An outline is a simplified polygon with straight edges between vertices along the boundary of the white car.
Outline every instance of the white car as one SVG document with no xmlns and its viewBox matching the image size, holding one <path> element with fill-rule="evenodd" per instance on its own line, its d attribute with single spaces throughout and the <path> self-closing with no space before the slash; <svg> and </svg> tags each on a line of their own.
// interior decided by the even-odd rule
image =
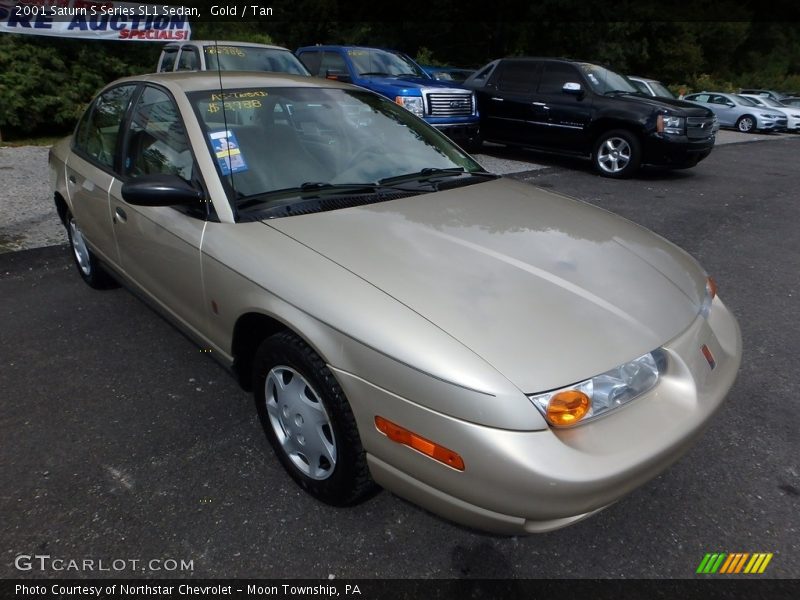
<svg viewBox="0 0 800 600">
<path fill-rule="evenodd" d="M 770 109 L 770 110 L 780 112 L 786 115 L 787 119 L 786 131 L 800 131 L 800 106 L 787 106 L 769 97 L 752 94 L 740 94 L 748 98 L 760 106 Z"/>
</svg>

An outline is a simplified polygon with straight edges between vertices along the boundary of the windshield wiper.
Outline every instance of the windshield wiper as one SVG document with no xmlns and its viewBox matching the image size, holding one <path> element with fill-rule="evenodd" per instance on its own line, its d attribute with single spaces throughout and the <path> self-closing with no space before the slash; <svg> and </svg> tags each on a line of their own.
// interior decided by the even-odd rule
<svg viewBox="0 0 800 600">
<path fill-rule="evenodd" d="M 457 176 L 465 173 L 464 167 L 446 168 L 438 168 L 426 167 L 419 171 L 385 178 L 378 180 L 378 184 L 385 185 L 404 181 L 423 180 L 433 177 L 448 176 Z"/>
<path fill-rule="evenodd" d="M 608 90 L 604 92 L 604 95 L 619 94 L 633 94 L 638 92 L 631 90 Z"/>
<path fill-rule="evenodd" d="M 284 200 L 291 197 L 305 198 L 338 193 L 351 194 L 366 194 L 378 192 L 379 186 L 375 183 L 350 183 L 336 184 L 325 182 L 306 182 L 296 187 L 286 188 L 239 198 L 240 202 L 237 208 L 241 210 L 264 204 L 273 203 L 277 200 Z"/>
</svg>

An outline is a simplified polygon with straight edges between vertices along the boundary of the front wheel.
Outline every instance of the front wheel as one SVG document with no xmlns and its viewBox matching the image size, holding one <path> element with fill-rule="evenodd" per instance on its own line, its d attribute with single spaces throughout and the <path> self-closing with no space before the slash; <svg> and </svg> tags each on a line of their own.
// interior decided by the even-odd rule
<svg viewBox="0 0 800 600">
<path fill-rule="evenodd" d="M 301 487 L 314 497 L 328 504 L 342 506 L 355 504 L 367 498 L 378 489 L 370 477 L 365 452 L 361 443 L 354 416 L 342 390 L 322 359 L 301 339 L 289 332 L 282 332 L 266 339 L 257 350 L 253 373 L 254 394 L 259 417 L 265 433 L 283 467 Z"/>
<path fill-rule="evenodd" d="M 639 168 L 642 158 L 641 144 L 636 136 L 625 130 L 613 130 L 600 135 L 595 143 L 593 155 L 593 163 L 600 175 L 613 178 L 628 178 Z"/>
<path fill-rule="evenodd" d="M 71 214 L 67 212 L 66 219 L 66 225 L 69 242 L 77 269 L 83 280 L 91 287 L 97 289 L 106 289 L 116 287 L 116 283 L 113 279 L 104 269 L 95 255 L 89 248 L 82 231 Z"/>
<path fill-rule="evenodd" d="M 737 122 L 736 126 L 739 131 L 745 133 L 756 133 L 756 121 L 752 116 L 746 115 L 740 118 Z"/>
</svg>

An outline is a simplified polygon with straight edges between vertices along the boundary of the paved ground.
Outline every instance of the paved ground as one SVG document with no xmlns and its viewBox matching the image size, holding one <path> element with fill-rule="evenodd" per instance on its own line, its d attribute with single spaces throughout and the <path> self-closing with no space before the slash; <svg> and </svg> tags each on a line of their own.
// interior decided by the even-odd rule
<svg viewBox="0 0 800 600">
<path fill-rule="evenodd" d="M 0 577 L 24 576 L 12 564 L 18 554 L 45 554 L 64 559 L 193 559 L 193 577 L 583 577 L 691 577 L 705 552 L 776 552 L 767 576 L 800 578 L 800 479 L 797 359 L 800 354 L 800 235 L 799 137 L 721 146 L 697 168 L 685 171 L 647 171 L 635 180 L 617 182 L 594 176 L 586 163 L 503 149 L 492 151 L 496 160 L 534 161 L 543 168 L 514 176 L 598 204 L 655 230 L 694 254 L 719 281 L 720 294 L 740 319 L 746 348 L 741 373 L 725 407 L 693 450 L 666 473 L 599 515 L 565 530 L 527 538 L 501 538 L 465 530 L 384 492 L 356 509 L 335 509 L 320 505 L 298 491 L 273 458 L 260 430 L 250 398 L 211 360 L 126 291 L 93 292 L 79 280 L 64 246 L 0 254 L 0 513 Z M 123 576 L 163 574 L 123 570 Z M 58 576 L 50 570 L 27 575 Z"/>
</svg>

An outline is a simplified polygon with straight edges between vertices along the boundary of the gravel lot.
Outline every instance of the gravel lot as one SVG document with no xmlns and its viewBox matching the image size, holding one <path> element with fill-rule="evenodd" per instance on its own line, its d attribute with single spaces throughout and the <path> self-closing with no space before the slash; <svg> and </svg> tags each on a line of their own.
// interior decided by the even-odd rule
<svg viewBox="0 0 800 600">
<path fill-rule="evenodd" d="M 0 195 L 2 210 L 0 217 L 0 253 L 67 243 L 67 236 L 57 217 L 52 201 L 49 186 L 47 158 L 49 148 L 36 146 L 0 147 L 0 169 L 3 173 L 4 189 Z M 486 153 L 476 154 L 475 158 L 488 170 L 504 175 L 524 173 L 543 169 L 548 166 L 527 160 L 528 156 L 534 160 L 541 156 L 534 153 L 525 153 L 526 160 L 505 158 L 503 148 L 495 145 L 486 144 Z M 717 145 L 785 138 L 789 134 L 744 134 L 734 131 L 719 131 Z"/>
</svg>

